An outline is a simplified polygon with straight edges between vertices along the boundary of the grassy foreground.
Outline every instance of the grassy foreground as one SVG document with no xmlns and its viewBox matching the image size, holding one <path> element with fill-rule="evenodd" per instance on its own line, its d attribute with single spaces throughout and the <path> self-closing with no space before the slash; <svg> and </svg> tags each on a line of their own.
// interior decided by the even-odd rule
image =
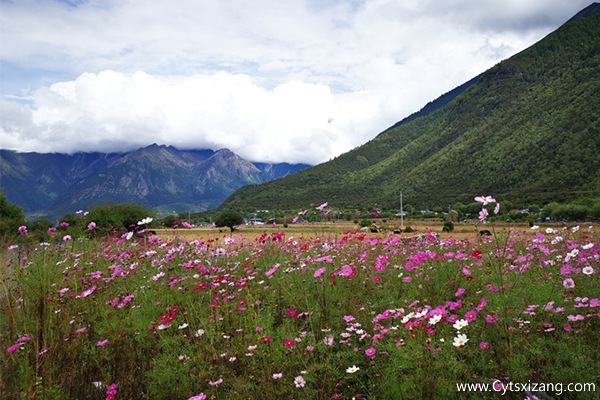
<svg viewBox="0 0 600 400">
<path fill-rule="evenodd" d="M 120 236 L 98 239 L 51 240 L 41 244 L 4 247 L 0 256 L 0 399 L 257 399 L 345 399 L 522 398 L 535 394 L 549 398 L 591 399 L 600 397 L 600 289 L 600 248 L 594 227 L 580 227 L 493 231 L 494 236 L 463 235 L 457 238 L 429 235 L 374 235 L 355 231 L 299 236 L 275 230 L 258 235 L 225 234 L 201 238 L 175 233 L 130 239 Z M 462 383 L 489 385 L 486 391 L 460 392 Z"/>
</svg>

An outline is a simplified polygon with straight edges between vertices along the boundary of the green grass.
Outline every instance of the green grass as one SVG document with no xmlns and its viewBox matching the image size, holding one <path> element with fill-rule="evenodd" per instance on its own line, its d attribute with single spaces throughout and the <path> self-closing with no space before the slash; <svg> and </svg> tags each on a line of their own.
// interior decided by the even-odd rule
<svg viewBox="0 0 600 400">
<path fill-rule="evenodd" d="M 23 240 L 18 248 L 2 249 L 0 298 L 0 391 L 3 399 L 106 399 L 108 385 L 118 384 L 117 399 L 186 399 L 201 393 L 220 399 L 321 399 L 358 397 L 372 399 L 499 398 L 496 392 L 458 393 L 456 383 L 490 383 L 498 378 L 507 382 L 600 383 L 597 343 L 600 338 L 598 277 L 600 250 L 594 230 L 583 228 L 523 234 L 508 231 L 491 238 L 439 239 L 432 237 L 371 236 L 360 232 L 292 239 L 280 233 L 248 238 L 226 234 L 219 240 L 152 237 L 128 240 L 119 237 L 37 245 Z M 589 399 L 597 397 L 598 392 L 562 393 L 560 398 Z M 452 322 L 474 314 L 476 318 L 458 332 Z M 452 343 L 460 332 L 469 338 L 465 345 L 457 348 Z M 444 316 L 434 325 L 428 321 L 438 310 Z M 573 279 L 574 288 L 564 288 L 565 274 Z M 305 387 L 295 387 L 294 378 L 302 376 Z M 595 271 L 588 275 L 582 271 L 587 265 Z M 510 396 L 522 399 L 526 394 L 513 392 Z"/>
</svg>

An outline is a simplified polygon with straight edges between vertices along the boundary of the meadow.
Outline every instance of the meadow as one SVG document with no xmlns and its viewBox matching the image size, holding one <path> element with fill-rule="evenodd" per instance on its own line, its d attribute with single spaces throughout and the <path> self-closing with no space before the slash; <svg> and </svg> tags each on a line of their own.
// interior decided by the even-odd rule
<svg viewBox="0 0 600 400">
<path fill-rule="evenodd" d="M 57 229 L 42 243 L 27 242 L 27 232 L 2 248 L 0 279 L 0 395 L 1 399 L 334 399 L 526 398 L 541 390 L 539 398 L 591 399 L 600 397 L 600 317 L 600 250 L 597 227 L 586 225 L 517 227 L 485 225 L 493 236 L 479 236 L 473 226 L 453 234 L 438 234 L 422 226 L 414 233 L 369 233 L 345 226 L 326 224 L 303 231 L 299 228 L 243 228 L 238 232 L 174 229 L 147 236 L 130 234 L 65 236 Z M 478 385 L 479 391 L 459 391 L 462 384 Z"/>
</svg>

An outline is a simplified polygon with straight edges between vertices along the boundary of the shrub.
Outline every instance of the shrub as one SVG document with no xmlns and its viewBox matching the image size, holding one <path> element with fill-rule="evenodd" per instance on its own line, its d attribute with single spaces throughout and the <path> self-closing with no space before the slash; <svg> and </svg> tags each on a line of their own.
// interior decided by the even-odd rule
<svg viewBox="0 0 600 400">
<path fill-rule="evenodd" d="M 454 223 L 450 221 L 448 221 L 444 223 L 443 228 L 442 230 L 445 232 L 452 232 L 454 229 Z"/>
</svg>

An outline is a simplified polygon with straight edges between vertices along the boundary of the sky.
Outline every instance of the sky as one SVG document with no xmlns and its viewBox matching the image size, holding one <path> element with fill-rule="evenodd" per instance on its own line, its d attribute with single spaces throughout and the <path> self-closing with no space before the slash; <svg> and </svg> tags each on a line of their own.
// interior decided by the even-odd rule
<svg viewBox="0 0 600 400">
<path fill-rule="evenodd" d="M 158 143 L 185 149 L 228 149 L 251 161 L 320 164 L 371 140 L 382 131 L 453 88 L 537 42 L 594 1 L 588 0 L 155 0 L 0 0 L 0 148 L 21 151 L 73 153 L 79 151 L 122 152 Z"/>
</svg>

